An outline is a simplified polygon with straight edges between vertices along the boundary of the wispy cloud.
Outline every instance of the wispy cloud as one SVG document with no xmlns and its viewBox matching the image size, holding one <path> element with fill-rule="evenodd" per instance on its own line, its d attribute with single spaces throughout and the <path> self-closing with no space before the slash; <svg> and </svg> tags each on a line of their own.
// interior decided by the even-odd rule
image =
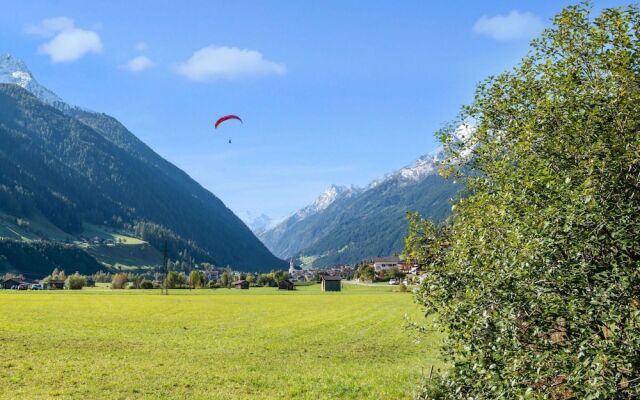
<svg viewBox="0 0 640 400">
<path fill-rule="evenodd" d="M 77 28 L 72 18 L 64 17 L 58 17 L 45 19 L 37 24 L 29 24 L 24 28 L 27 33 L 49 38 L 52 38 L 38 48 L 39 53 L 48 55 L 53 63 L 66 63 L 75 61 L 87 54 L 92 53 L 99 53 L 103 51 L 103 46 L 100 36 L 94 31 Z"/>
<path fill-rule="evenodd" d="M 133 58 L 126 63 L 122 67 L 132 72 L 141 72 L 148 69 L 153 67 L 155 65 L 148 57 L 144 56 L 138 56 Z"/>
<path fill-rule="evenodd" d="M 473 29 L 477 34 L 483 35 L 502 41 L 533 38 L 541 32 L 544 28 L 544 22 L 536 15 L 529 12 L 521 12 L 514 10 L 507 15 L 483 16 L 475 22 Z"/>
<path fill-rule="evenodd" d="M 71 18 L 63 16 L 64 17 L 57 17 L 44 19 L 40 23 L 36 24 L 27 24 L 25 27 L 25 32 L 31 34 L 45 37 L 49 37 L 54 35 L 59 32 L 66 30 L 74 29 L 74 22 Z"/>
<path fill-rule="evenodd" d="M 148 49 L 148 45 L 146 42 L 140 41 L 141 42 L 137 42 L 134 47 L 135 50 L 140 52 L 144 51 Z"/>
<path fill-rule="evenodd" d="M 272 75 L 284 75 L 286 72 L 286 65 L 265 59 L 260 52 L 253 50 L 222 46 L 223 47 L 209 46 L 195 51 L 188 60 L 176 66 L 175 71 L 191 80 L 202 82 L 220 80 L 230 80 L 248 78 L 254 78 Z"/>
</svg>

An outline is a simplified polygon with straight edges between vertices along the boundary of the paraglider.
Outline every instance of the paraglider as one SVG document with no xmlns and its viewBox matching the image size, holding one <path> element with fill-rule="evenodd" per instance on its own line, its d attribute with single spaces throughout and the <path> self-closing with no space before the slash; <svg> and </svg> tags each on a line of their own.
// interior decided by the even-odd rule
<svg viewBox="0 0 640 400">
<path fill-rule="evenodd" d="M 242 122 L 241 118 L 235 115 L 227 115 L 222 117 L 221 117 L 216 121 L 215 125 L 215 129 L 217 129 L 221 123 L 225 122 L 225 121 L 233 119 L 240 121 L 242 124 Z"/>
<path fill-rule="evenodd" d="M 214 126 L 216 130 L 219 126 L 219 125 L 226 121 L 234 119 L 240 121 L 242 124 L 242 119 L 239 117 L 235 115 L 228 115 L 221 117 L 216 121 Z M 229 139 L 228 139 L 228 143 L 231 144 L 233 140 Z"/>
</svg>

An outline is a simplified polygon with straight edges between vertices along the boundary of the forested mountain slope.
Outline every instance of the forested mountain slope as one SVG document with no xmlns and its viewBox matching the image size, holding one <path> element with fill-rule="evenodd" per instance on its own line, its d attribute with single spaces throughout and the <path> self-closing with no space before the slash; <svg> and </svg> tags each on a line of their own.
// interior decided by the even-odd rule
<svg viewBox="0 0 640 400">
<path fill-rule="evenodd" d="M 203 188 L 185 173 L 158 155 L 138 139 L 116 120 L 104 114 L 90 112 L 58 102 L 54 103 L 43 101 L 16 84 L 0 84 L 0 211 L 12 216 L 28 218 L 34 215 L 42 215 L 62 230 L 69 233 L 82 233 L 83 222 L 133 230 L 137 223 L 145 222 L 147 238 L 151 244 L 160 242 L 153 234 L 169 232 L 172 238 L 177 238 L 198 258 L 221 265 L 229 265 L 242 269 L 269 269 L 284 266 L 284 262 L 272 255 L 244 224 L 215 196 Z"/>
</svg>

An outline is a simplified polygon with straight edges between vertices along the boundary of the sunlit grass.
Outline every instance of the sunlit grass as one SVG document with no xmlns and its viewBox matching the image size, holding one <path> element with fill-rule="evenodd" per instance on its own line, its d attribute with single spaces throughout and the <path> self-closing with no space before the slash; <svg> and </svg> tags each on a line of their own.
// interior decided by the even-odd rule
<svg viewBox="0 0 640 400">
<path fill-rule="evenodd" d="M 391 288 L 346 286 L 341 293 L 321 293 L 318 286 L 306 287 L 294 292 L 280 292 L 271 288 L 200 290 L 175 290 L 162 297 L 158 291 L 115 291 L 98 288 L 76 292 L 22 292 L 0 291 L 0 381 L 2 398 L 207 398 L 219 399 L 240 398 L 306 398 L 311 399 L 342 398 L 409 398 L 422 373 L 433 365 L 440 366 L 437 356 L 438 335 L 416 344 L 404 327 L 404 314 L 420 319 L 419 310 L 409 294 L 391 292 Z"/>
</svg>

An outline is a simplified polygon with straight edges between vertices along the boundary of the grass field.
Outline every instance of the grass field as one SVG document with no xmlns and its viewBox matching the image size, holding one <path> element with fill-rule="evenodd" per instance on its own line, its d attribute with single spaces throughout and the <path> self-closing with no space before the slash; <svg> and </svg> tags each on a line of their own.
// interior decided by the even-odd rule
<svg viewBox="0 0 640 400">
<path fill-rule="evenodd" d="M 157 291 L 114 291 L 98 288 L 76 292 L 65 291 L 26 292 L 0 291 L 0 398 L 88 398 L 259 399 L 409 399 L 424 370 L 441 366 L 437 356 L 440 336 L 426 337 L 418 344 L 404 326 L 404 315 L 423 320 L 409 293 L 393 293 L 389 287 L 363 287 L 346 285 L 341 293 L 321 293 L 317 285 L 290 292 L 280 292 L 271 288 L 252 288 L 247 291 L 233 289 L 172 291 L 169 296 L 160 296 Z"/>
</svg>

